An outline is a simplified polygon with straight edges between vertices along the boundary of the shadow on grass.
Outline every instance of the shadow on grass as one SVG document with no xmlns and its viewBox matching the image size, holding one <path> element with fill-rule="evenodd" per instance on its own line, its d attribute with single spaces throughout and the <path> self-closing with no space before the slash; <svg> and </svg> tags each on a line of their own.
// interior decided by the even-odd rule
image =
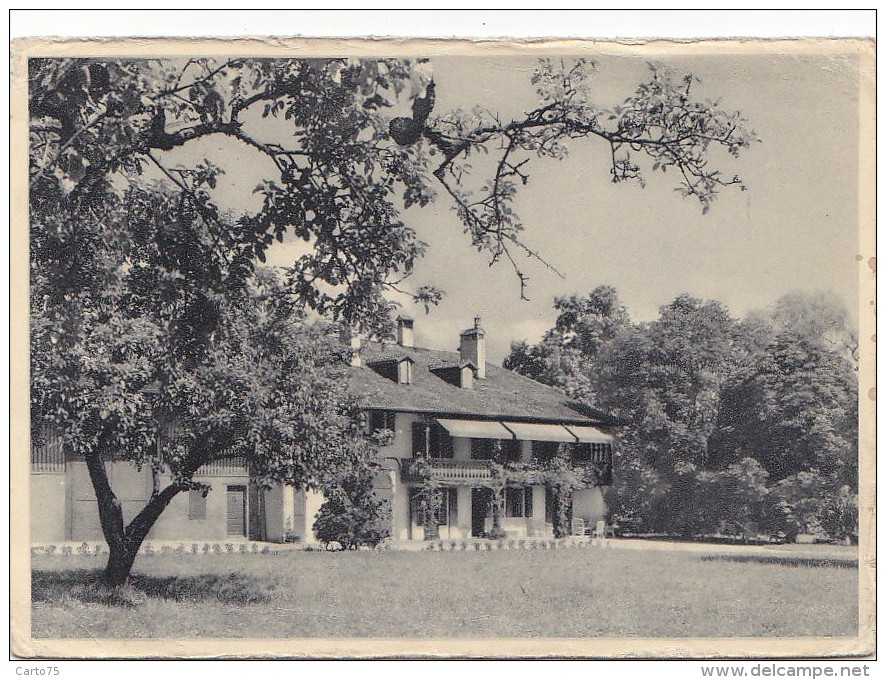
<svg viewBox="0 0 886 680">
<path fill-rule="evenodd" d="M 857 569 L 858 565 L 857 558 L 822 556 L 811 557 L 787 555 L 707 555 L 701 557 L 701 561 L 717 561 L 743 563 L 750 563 L 773 564 L 796 567 L 825 567 L 845 569 Z"/>
<path fill-rule="evenodd" d="M 218 602 L 226 604 L 251 604 L 268 602 L 273 596 L 275 585 L 237 574 L 157 577 L 134 574 L 125 586 L 110 587 L 101 582 L 101 570 L 80 569 L 63 571 L 46 571 L 36 570 L 32 572 L 32 601 L 57 604 L 67 599 L 92 604 L 101 604 L 112 607 L 134 608 L 152 599 L 172 600 L 180 602 Z"/>
</svg>

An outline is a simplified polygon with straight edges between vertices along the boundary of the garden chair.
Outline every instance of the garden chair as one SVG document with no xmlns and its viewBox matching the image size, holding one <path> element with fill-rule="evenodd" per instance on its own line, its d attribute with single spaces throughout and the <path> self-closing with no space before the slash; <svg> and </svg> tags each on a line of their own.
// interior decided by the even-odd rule
<svg viewBox="0 0 886 680">
<path fill-rule="evenodd" d="M 586 531 L 586 524 L 584 519 L 580 518 L 573 518 L 572 523 L 572 535 L 577 536 L 584 536 Z"/>
</svg>

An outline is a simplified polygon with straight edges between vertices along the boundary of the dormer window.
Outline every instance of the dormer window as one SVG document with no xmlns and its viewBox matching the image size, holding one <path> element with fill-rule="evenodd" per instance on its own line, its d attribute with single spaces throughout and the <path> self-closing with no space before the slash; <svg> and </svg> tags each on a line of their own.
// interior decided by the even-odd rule
<svg viewBox="0 0 886 680">
<path fill-rule="evenodd" d="M 468 363 L 461 366 L 460 371 L 460 387 L 464 389 L 473 389 L 474 383 L 475 369 L 473 364 Z"/>
<path fill-rule="evenodd" d="M 397 372 L 399 384 L 412 384 L 413 364 L 414 363 L 412 359 L 408 357 L 404 357 L 398 361 L 398 368 Z"/>
<path fill-rule="evenodd" d="M 476 375 L 476 366 L 470 362 L 455 363 L 449 362 L 440 362 L 442 363 L 432 364 L 428 367 L 430 371 L 443 380 L 457 387 L 465 389 L 473 389 Z"/>
<path fill-rule="evenodd" d="M 399 384 L 407 385 L 412 384 L 414 360 L 408 356 L 390 359 L 378 360 L 367 363 L 367 366 L 383 377 Z"/>
</svg>

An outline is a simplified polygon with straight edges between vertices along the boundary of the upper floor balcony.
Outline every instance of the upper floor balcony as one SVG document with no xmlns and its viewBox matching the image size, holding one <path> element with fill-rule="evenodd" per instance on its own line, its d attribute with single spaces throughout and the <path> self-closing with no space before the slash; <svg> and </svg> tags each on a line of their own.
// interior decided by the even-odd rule
<svg viewBox="0 0 886 680">
<path fill-rule="evenodd" d="M 447 458 L 417 458 L 412 459 L 399 459 L 402 482 L 419 482 L 424 480 L 428 471 L 433 479 L 442 483 L 459 484 L 469 484 L 493 479 L 493 461 L 472 459 L 466 460 Z M 610 485 L 612 481 L 612 463 L 611 458 L 600 461 L 574 461 L 571 466 L 585 485 Z M 544 483 L 544 474 L 538 461 L 526 466 L 516 462 L 504 462 L 504 475 L 510 477 L 509 471 L 518 474 L 523 483 L 529 485 Z"/>
<path fill-rule="evenodd" d="M 430 468 L 434 479 L 444 482 L 469 482 L 492 478 L 492 472 L 489 460 L 458 460 L 450 458 L 426 458 L 424 459 L 401 459 L 400 464 L 401 476 L 404 481 L 420 481 L 424 479 L 423 474 L 425 467 Z"/>
</svg>

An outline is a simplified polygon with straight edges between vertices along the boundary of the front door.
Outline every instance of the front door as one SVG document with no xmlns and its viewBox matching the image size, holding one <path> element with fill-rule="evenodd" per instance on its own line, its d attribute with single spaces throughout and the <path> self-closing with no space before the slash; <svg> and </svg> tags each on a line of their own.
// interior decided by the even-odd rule
<svg viewBox="0 0 886 680">
<path fill-rule="evenodd" d="M 485 488 L 473 488 L 471 496 L 472 504 L 471 511 L 471 535 L 474 537 L 481 537 L 486 533 L 485 522 L 490 510 L 492 498 L 492 493 L 491 489 Z"/>
<path fill-rule="evenodd" d="M 227 486 L 227 536 L 246 536 L 246 486 Z"/>
</svg>

